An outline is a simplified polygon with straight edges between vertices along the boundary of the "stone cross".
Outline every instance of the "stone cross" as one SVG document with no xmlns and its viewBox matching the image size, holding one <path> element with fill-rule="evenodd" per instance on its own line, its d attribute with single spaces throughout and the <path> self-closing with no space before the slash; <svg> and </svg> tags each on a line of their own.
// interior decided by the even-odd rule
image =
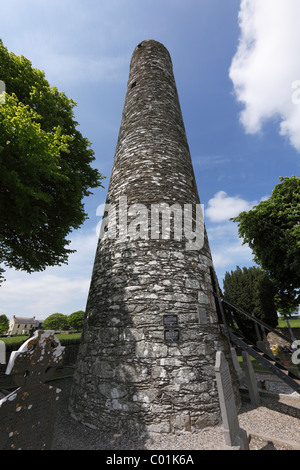
<svg viewBox="0 0 300 470">
<path fill-rule="evenodd" d="M 224 354 L 222 351 L 217 351 L 215 369 L 220 405 L 224 431 L 224 436 L 226 445 L 228 448 L 232 448 L 240 450 L 249 450 L 249 440 L 246 431 L 240 428 L 238 418 L 233 389 L 231 376 L 228 364 Z"/>
<path fill-rule="evenodd" d="M 21 346 L 18 351 L 12 352 L 5 374 L 15 381 L 16 389 L 0 400 L 0 450 L 50 450 L 52 441 L 56 417 L 56 413 L 60 390 L 45 383 L 53 374 L 62 361 L 64 349 L 54 335 L 54 331 L 38 331 Z"/>
</svg>

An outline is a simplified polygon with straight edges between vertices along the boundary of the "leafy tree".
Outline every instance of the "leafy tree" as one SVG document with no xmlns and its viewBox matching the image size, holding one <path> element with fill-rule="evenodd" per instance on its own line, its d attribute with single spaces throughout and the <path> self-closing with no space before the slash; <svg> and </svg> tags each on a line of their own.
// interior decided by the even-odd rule
<svg viewBox="0 0 300 470">
<path fill-rule="evenodd" d="M 6 315 L 2 314 L 1 316 L 0 314 L 0 334 L 4 334 L 8 331 L 9 327 L 9 321 Z"/>
<path fill-rule="evenodd" d="M 85 312 L 81 310 L 79 311 L 74 312 L 67 317 L 68 319 L 68 323 L 71 328 L 72 329 L 77 330 L 81 330 L 83 326 L 83 321 L 85 314 Z"/>
<path fill-rule="evenodd" d="M 290 308 L 278 308 L 278 311 L 281 316 L 285 318 L 291 318 L 296 315 L 298 315 L 298 308 L 294 308 L 292 305 Z"/>
<path fill-rule="evenodd" d="M 224 291 L 224 297 L 242 309 L 260 319 L 272 327 L 276 326 L 278 321 L 274 298 L 276 292 L 273 284 L 267 275 L 259 267 L 241 268 L 237 266 L 236 271 L 226 272 L 223 285 Z M 235 316 L 238 326 L 244 335 L 249 339 L 256 342 L 258 338 L 256 336 L 254 322 L 248 319 L 240 313 Z"/>
<path fill-rule="evenodd" d="M 68 330 L 69 328 L 68 318 L 67 316 L 60 313 L 54 313 L 45 319 L 42 325 L 43 330 L 44 329 L 57 330 Z"/>
<path fill-rule="evenodd" d="M 253 251 L 255 261 L 271 278 L 277 290 L 277 306 L 283 308 L 296 307 L 300 302 L 300 179 L 296 176 L 280 178 L 280 183 L 276 185 L 269 199 L 261 202 L 248 212 L 243 212 L 232 220 L 239 223 L 239 235 L 243 240 L 243 244 L 247 243 Z"/>
<path fill-rule="evenodd" d="M 95 159 L 90 143 L 78 130 L 73 111 L 76 103 L 54 87 L 50 87 L 43 72 L 32 67 L 31 62 L 23 56 L 19 57 L 7 51 L 0 39 L 0 77 L 6 84 L 6 102 L 0 106 L 0 261 L 5 266 L 30 272 L 43 270 L 47 267 L 67 262 L 68 256 L 73 251 L 68 248 L 70 241 L 65 238 L 72 230 L 80 227 L 87 217 L 82 200 L 91 193 L 88 189 L 102 186 L 101 181 L 104 177 L 90 165 Z"/>
</svg>

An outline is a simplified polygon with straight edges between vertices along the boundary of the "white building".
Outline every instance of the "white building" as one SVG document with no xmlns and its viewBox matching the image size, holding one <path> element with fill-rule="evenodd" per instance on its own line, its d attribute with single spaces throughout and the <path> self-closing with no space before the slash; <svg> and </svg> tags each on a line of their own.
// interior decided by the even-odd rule
<svg viewBox="0 0 300 470">
<path fill-rule="evenodd" d="M 25 335 L 30 334 L 31 330 L 36 328 L 38 322 L 35 319 L 35 317 L 31 318 L 25 318 L 13 316 L 13 317 L 10 321 L 8 333 L 10 335 L 18 335 L 16 334 Z"/>
</svg>

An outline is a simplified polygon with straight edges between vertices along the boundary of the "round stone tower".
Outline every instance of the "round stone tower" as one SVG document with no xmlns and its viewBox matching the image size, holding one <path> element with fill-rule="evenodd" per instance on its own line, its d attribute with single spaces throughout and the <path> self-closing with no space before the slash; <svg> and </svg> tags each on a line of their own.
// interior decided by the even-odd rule
<svg viewBox="0 0 300 470">
<path fill-rule="evenodd" d="M 134 51 L 131 62 L 125 102 L 104 215 L 95 260 L 87 306 L 83 333 L 69 406 L 72 417 L 87 425 L 109 431 L 158 432 L 162 433 L 194 431 L 220 422 L 220 411 L 214 368 L 216 350 L 223 350 L 228 356 L 229 346 L 219 330 L 217 312 L 213 294 L 214 272 L 175 82 L 170 55 L 163 45 L 153 40 L 144 40 Z"/>
</svg>

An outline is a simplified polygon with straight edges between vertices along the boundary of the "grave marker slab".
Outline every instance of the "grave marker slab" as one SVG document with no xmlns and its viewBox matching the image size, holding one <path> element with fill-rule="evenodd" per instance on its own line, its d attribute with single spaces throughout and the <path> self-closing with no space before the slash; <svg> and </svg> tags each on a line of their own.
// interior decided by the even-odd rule
<svg viewBox="0 0 300 470">
<path fill-rule="evenodd" d="M 0 450 L 50 450 L 51 448 L 56 416 L 57 406 L 60 390 L 45 383 L 62 363 L 64 349 L 54 335 L 54 331 L 37 331 L 34 336 L 30 338 L 16 351 L 12 353 L 6 370 L 8 380 L 13 379 L 16 386 L 15 390 L 2 398 L 0 402 Z"/>
<path fill-rule="evenodd" d="M 242 387 L 246 386 L 246 379 L 244 371 L 242 369 L 239 364 L 235 348 L 233 347 L 230 348 L 233 362 L 238 378 L 240 387 Z"/>
<path fill-rule="evenodd" d="M 246 378 L 246 383 L 249 393 L 251 403 L 255 406 L 258 406 L 260 402 L 259 392 L 256 378 L 252 364 L 249 354 L 245 351 L 242 352 L 242 353 L 244 369 Z"/>
<path fill-rule="evenodd" d="M 4 342 L 0 340 L 0 364 L 6 364 L 6 346 Z"/>
<path fill-rule="evenodd" d="M 246 431 L 240 428 L 238 418 L 235 402 L 231 376 L 228 364 L 224 354 L 222 351 L 217 351 L 215 369 L 218 391 L 221 411 L 224 430 L 225 445 L 232 449 L 232 448 L 242 450 L 249 450 L 249 440 Z"/>
</svg>

